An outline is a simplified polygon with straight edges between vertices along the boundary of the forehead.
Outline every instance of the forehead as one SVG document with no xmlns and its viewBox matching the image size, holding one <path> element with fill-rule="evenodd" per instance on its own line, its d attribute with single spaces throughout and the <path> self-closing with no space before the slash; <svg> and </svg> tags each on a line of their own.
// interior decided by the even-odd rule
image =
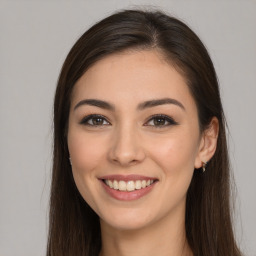
<svg viewBox="0 0 256 256">
<path fill-rule="evenodd" d="M 173 66 L 166 62 L 160 53 L 154 50 L 146 50 L 142 51 L 132 51 L 115 54 L 108 56 L 97 62 L 85 72 L 85 73 L 77 82 L 73 90 L 72 102 L 81 100 L 85 98 L 99 98 L 108 101 L 115 101 L 116 104 L 123 104 L 125 99 L 127 105 L 128 104 L 154 98 L 172 97 L 184 102 L 184 104 L 194 104 L 194 103 L 185 79 Z"/>
</svg>

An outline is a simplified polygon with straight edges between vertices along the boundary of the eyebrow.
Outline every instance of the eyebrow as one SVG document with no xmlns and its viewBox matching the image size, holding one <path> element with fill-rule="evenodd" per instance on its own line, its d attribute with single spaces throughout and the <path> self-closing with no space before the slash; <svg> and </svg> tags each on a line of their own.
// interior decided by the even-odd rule
<svg viewBox="0 0 256 256">
<path fill-rule="evenodd" d="M 169 104 L 173 104 L 180 107 L 181 109 L 185 110 L 185 108 L 183 104 L 177 100 L 176 99 L 168 98 L 161 98 L 163 99 L 158 99 L 146 101 L 141 103 L 137 106 L 137 110 L 144 110 L 144 109 L 153 107 L 161 105 Z M 115 109 L 114 105 L 111 104 L 105 101 L 96 99 L 86 99 L 82 100 L 75 105 L 74 110 L 83 105 L 87 105 L 94 106 L 104 109 L 114 111 Z"/>
<path fill-rule="evenodd" d="M 83 105 L 86 105 L 95 106 L 103 109 L 110 110 L 114 111 L 115 109 L 115 107 L 111 104 L 105 101 L 100 100 L 96 99 L 85 99 L 77 103 L 75 107 L 74 106 L 74 110 L 75 110 L 79 107 Z"/>
<path fill-rule="evenodd" d="M 157 106 L 162 105 L 169 104 L 173 104 L 180 107 L 181 109 L 185 110 L 185 108 L 183 104 L 177 100 L 176 99 L 168 98 L 162 98 L 164 99 L 159 99 L 151 100 L 144 102 L 138 105 L 137 109 L 139 110 L 143 110 L 143 109 Z"/>
</svg>

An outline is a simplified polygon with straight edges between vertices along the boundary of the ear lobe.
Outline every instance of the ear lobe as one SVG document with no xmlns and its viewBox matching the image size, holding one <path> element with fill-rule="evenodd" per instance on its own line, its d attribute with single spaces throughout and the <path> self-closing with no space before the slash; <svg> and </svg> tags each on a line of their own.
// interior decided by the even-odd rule
<svg viewBox="0 0 256 256">
<path fill-rule="evenodd" d="M 215 117 L 213 117 L 208 127 L 202 134 L 199 148 L 197 156 L 195 160 L 195 168 L 199 168 L 202 167 L 203 162 L 208 162 L 213 156 L 216 150 L 217 144 L 218 135 L 219 131 L 219 122 L 217 118 Z"/>
</svg>

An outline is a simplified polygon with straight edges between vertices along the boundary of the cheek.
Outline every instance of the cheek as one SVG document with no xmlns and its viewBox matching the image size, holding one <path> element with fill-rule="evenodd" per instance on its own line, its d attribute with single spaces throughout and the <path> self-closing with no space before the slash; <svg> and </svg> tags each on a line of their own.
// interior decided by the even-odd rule
<svg viewBox="0 0 256 256">
<path fill-rule="evenodd" d="M 165 171 L 165 175 L 176 175 L 189 172 L 189 173 L 193 172 L 194 168 L 194 163 L 198 148 L 197 142 L 195 138 L 196 136 L 193 137 L 190 133 L 177 133 L 161 139 L 153 142 L 154 147 L 150 147 L 151 156 L 158 165 Z"/>
<path fill-rule="evenodd" d="M 79 131 L 73 132 L 70 129 L 68 136 L 68 146 L 71 159 L 72 163 L 72 171 L 75 182 L 78 189 L 80 193 L 84 199 L 91 207 L 97 211 L 94 195 L 96 194 L 98 182 L 95 176 L 95 170 L 105 161 L 104 154 L 105 156 L 104 147 L 104 140 L 101 139 L 100 141 L 94 136 L 89 134 L 89 135 Z"/>
<path fill-rule="evenodd" d="M 76 172 L 82 172 L 80 173 L 84 175 L 86 174 L 90 174 L 94 169 L 100 163 L 104 161 L 103 159 L 105 154 L 105 150 L 106 146 L 105 147 L 104 139 L 102 140 L 97 139 L 97 137 L 91 135 L 87 135 L 83 132 L 79 133 L 79 132 L 74 133 L 70 132 L 68 138 L 68 145 L 70 156 L 72 160 L 72 164 L 73 168 Z"/>
</svg>

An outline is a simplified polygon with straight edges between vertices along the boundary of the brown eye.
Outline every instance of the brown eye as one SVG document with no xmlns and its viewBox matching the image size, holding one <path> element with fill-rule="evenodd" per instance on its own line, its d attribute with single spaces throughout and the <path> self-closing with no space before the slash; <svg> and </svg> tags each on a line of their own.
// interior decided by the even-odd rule
<svg viewBox="0 0 256 256">
<path fill-rule="evenodd" d="M 173 125 L 177 125 L 178 123 L 172 118 L 168 116 L 164 115 L 156 115 L 152 117 L 149 120 L 145 125 L 146 126 L 150 126 L 159 128 L 168 126 Z"/>
<path fill-rule="evenodd" d="M 98 117 L 90 119 L 92 120 L 92 124 L 95 125 L 103 125 L 104 121 L 103 118 Z"/>
<path fill-rule="evenodd" d="M 106 118 L 100 115 L 90 115 L 86 117 L 79 123 L 81 124 L 89 126 L 102 126 L 111 124 L 106 120 Z"/>
<path fill-rule="evenodd" d="M 165 125 L 167 121 L 163 118 L 155 118 L 153 119 L 154 125 L 158 126 L 159 125 Z"/>
</svg>

